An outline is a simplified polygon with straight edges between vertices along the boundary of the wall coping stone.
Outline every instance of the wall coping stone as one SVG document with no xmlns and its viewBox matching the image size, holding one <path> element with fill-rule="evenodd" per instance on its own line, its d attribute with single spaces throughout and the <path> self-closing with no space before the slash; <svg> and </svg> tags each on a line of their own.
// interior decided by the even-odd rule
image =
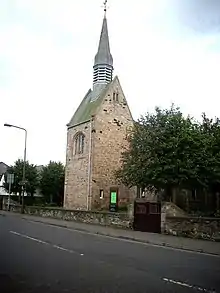
<svg viewBox="0 0 220 293">
<path fill-rule="evenodd" d="M 220 217 L 209 217 L 193 216 L 166 216 L 166 219 L 177 220 L 195 220 L 210 221 L 220 221 Z"/>
</svg>

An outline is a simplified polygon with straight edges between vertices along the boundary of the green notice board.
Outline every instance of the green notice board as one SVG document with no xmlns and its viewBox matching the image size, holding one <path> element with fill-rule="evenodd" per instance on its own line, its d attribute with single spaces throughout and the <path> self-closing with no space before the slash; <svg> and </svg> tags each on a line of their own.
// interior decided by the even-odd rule
<svg viewBox="0 0 220 293">
<path fill-rule="evenodd" d="M 110 194 L 110 211 L 112 212 L 116 212 L 117 210 L 117 191 L 111 191 Z"/>
<path fill-rule="evenodd" d="M 117 202 L 117 195 L 116 191 L 112 191 L 111 194 L 111 201 L 110 199 L 111 204 L 116 204 Z"/>
</svg>

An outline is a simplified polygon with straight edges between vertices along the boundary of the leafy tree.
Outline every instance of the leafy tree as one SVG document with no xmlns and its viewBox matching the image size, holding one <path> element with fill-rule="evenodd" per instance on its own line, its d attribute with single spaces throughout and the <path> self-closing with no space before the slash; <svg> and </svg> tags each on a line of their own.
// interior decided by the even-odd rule
<svg viewBox="0 0 220 293">
<path fill-rule="evenodd" d="M 201 172 L 201 163 L 205 168 L 204 157 L 205 150 L 201 151 L 203 147 L 203 143 L 207 144 L 206 140 L 207 136 L 203 135 L 199 126 L 191 117 L 184 117 L 180 110 L 172 105 L 170 109 L 162 110 L 157 106 L 154 114 L 147 113 L 147 115 L 141 117 L 134 126 L 133 132 L 129 139 L 130 145 L 128 149 L 122 154 L 122 168 L 116 172 L 116 176 L 125 184 L 129 186 L 138 186 L 144 188 L 150 185 L 154 186 L 158 189 L 170 189 L 174 192 L 178 186 L 186 187 L 191 186 L 202 186 L 204 183 L 199 176 Z"/>
<path fill-rule="evenodd" d="M 7 173 L 13 173 L 14 175 L 14 182 L 11 187 L 11 192 L 14 193 L 19 193 L 20 196 L 22 192 L 23 168 L 24 164 L 24 161 L 20 159 L 16 161 L 14 165 L 10 166 L 5 176 L 5 187 L 8 192 L 9 188 L 9 184 L 7 184 Z M 35 192 L 39 182 L 38 173 L 35 165 L 31 164 L 27 161 L 25 165 L 25 190 L 28 195 L 33 196 Z"/>
<path fill-rule="evenodd" d="M 48 165 L 43 167 L 43 168 L 40 175 L 40 188 L 41 192 L 44 197 L 46 202 L 51 204 L 53 203 L 59 206 L 63 204 L 64 188 L 64 182 L 65 170 L 63 164 L 59 162 L 56 162 L 50 161 Z"/>
<path fill-rule="evenodd" d="M 215 191 L 220 189 L 220 147 L 219 149 L 220 141 L 220 121 L 218 118 L 212 119 L 208 118 L 204 112 L 202 115 L 202 122 L 200 126 L 200 130 L 202 139 L 202 143 L 203 147 L 202 149 L 204 158 L 203 159 L 204 164 L 201 164 L 200 169 L 200 176 L 205 183 L 209 191 Z"/>
</svg>

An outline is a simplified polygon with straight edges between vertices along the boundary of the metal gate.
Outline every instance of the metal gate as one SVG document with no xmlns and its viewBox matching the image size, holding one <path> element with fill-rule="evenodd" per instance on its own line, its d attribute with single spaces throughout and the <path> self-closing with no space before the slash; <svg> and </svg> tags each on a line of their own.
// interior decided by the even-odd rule
<svg viewBox="0 0 220 293">
<path fill-rule="evenodd" d="M 161 233 L 161 204 L 156 202 L 144 202 L 136 201 L 134 204 L 134 221 L 133 226 L 134 230 L 138 231 L 147 232 L 157 233 Z"/>
</svg>

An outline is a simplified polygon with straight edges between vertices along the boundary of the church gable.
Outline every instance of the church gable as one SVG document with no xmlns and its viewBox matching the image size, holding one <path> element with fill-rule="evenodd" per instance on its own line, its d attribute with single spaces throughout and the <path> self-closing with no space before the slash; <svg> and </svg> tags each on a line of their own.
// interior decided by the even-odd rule
<svg viewBox="0 0 220 293">
<path fill-rule="evenodd" d="M 123 91 L 118 77 L 116 76 L 113 81 L 109 85 L 105 92 L 102 96 L 102 100 L 99 107 L 98 108 L 96 114 L 97 117 L 103 120 L 103 118 L 109 119 L 115 117 L 118 122 L 118 119 L 123 120 L 125 124 L 128 123 L 133 123 L 133 119 Z M 110 120 L 107 122 L 110 123 Z"/>
</svg>

